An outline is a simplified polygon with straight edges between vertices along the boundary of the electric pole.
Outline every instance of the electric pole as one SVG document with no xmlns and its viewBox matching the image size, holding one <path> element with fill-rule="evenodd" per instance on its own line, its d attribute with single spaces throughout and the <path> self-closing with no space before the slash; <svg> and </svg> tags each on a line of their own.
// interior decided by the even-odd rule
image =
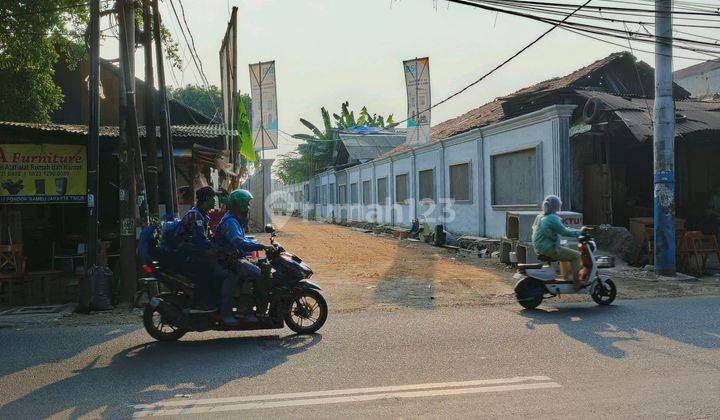
<svg viewBox="0 0 720 420">
<path fill-rule="evenodd" d="M 159 0 L 152 0 L 152 13 L 153 21 L 152 30 L 155 48 L 158 81 L 159 99 L 159 119 L 161 142 L 160 141 L 163 158 L 163 172 L 162 181 L 164 193 L 165 211 L 166 214 L 177 214 L 178 210 L 172 140 L 170 129 L 170 120 L 168 110 L 168 104 L 165 80 L 163 52 L 162 54 L 161 25 L 161 19 L 158 4 Z"/>
<path fill-rule="evenodd" d="M 78 312 L 86 312 L 90 310 L 90 303 L 92 291 L 91 281 L 92 277 L 89 273 L 99 264 L 98 251 L 98 211 L 99 133 L 99 109 L 100 105 L 99 88 L 100 67 L 99 58 L 99 46 L 100 0 L 91 0 L 90 5 L 89 38 L 89 108 L 90 112 L 88 132 L 87 193 L 88 223 L 86 275 L 78 307 Z"/>
<path fill-rule="evenodd" d="M 675 115 L 673 96 L 672 63 L 672 0 L 656 0 L 655 33 L 655 88 L 654 111 L 654 262 L 655 273 L 670 277 L 676 273 L 675 209 L 675 166 L 674 161 Z"/>
<path fill-rule="evenodd" d="M 142 12 L 143 20 L 143 40 L 145 72 L 145 86 L 146 86 L 144 98 L 145 123 L 146 129 L 145 148 L 147 156 L 146 178 L 145 178 L 149 211 L 151 215 L 159 216 L 158 177 L 156 139 L 155 111 L 154 102 L 154 82 L 152 48 L 152 20 L 150 12 L 150 0 L 143 0 Z"/>
<path fill-rule="evenodd" d="M 124 297 L 132 308 L 135 295 L 137 276 L 136 233 L 136 166 L 137 122 L 135 110 L 133 54 L 129 53 L 134 50 L 134 7 L 131 0 L 117 0 L 117 9 L 119 26 L 121 85 L 119 113 L 119 127 L 120 131 L 119 152 L 119 163 L 120 181 L 119 185 L 120 219 L 120 254 L 119 275 Z"/>
</svg>

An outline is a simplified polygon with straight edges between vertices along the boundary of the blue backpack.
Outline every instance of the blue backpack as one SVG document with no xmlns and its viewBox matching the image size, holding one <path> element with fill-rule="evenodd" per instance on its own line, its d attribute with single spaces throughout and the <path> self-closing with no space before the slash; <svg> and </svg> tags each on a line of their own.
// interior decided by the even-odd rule
<svg viewBox="0 0 720 420">
<path fill-rule="evenodd" d="M 173 250 L 177 245 L 176 236 L 177 231 L 180 225 L 180 219 L 174 219 L 169 221 L 164 222 L 162 226 L 162 231 L 160 237 L 160 242 L 159 247 L 161 252 L 169 252 Z"/>
<path fill-rule="evenodd" d="M 160 226 L 156 225 L 150 225 L 143 228 L 139 236 L 138 245 L 138 253 L 141 263 L 147 263 L 151 262 L 158 257 L 158 233 Z"/>
</svg>

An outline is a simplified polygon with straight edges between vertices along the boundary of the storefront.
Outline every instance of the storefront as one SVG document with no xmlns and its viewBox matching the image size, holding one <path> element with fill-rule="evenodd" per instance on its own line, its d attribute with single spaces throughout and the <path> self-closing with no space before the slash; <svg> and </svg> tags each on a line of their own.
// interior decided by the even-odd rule
<svg viewBox="0 0 720 420">
<path fill-rule="evenodd" d="M 7 252 L 9 258 L 17 262 L 12 266 L 3 267 L 0 276 L 14 278 L 0 284 L 0 306 L 8 303 L 8 293 L 15 298 L 15 303 L 61 303 L 75 301 L 79 282 L 84 277 L 87 229 L 86 193 L 87 189 L 87 163 L 86 158 L 87 130 L 86 126 L 0 122 L 0 250 Z M 211 184 L 217 188 L 221 180 L 226 183 L 234 177 L 223 151 L 225 131 L 219 126 L 172 126 L 177 181 L 181 202 L 191 204 L 191 198 L 198 186 Z M 102 245 L 100 254 L 101 262 L 116 272 L 119 244 L 118 192 L 117 188 L 118 172 L 117 152 L 118 132 L 116 127 L 102 127 L 100 140 L 99 205 L 99 235 Z M 161 205 L 164 193 L 160 185 Z"/>
</svg>

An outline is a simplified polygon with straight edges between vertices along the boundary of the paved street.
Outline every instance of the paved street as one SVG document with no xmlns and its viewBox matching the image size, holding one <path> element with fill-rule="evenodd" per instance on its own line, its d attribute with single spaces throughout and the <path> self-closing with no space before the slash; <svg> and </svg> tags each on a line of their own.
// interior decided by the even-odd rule
<svg viewBox="0 0 720 420">
<path fill-rule="evenodd" d="M 178 343 L 158 344 L 136 326 L 106 326 L 0 331 L 2 349 L 12 345 L 17 351 L 4 352 L 0 364 L 0 418 L 78 417 L 114 417 L 169 415 L 282 418 L 393 417 L 407 416 L 580 418 L 589 416 L 610 417 L 716 418 L 720 403 L 720 321 L 717 315 L 720 298 L 682 298 L 623 301 L 607 308 L 581 303 L 543 306 L 541 311 L 522 311 L 516 306 L 465 308 L 409 309 L 332 315 L 320 334 L 310 337 L 291 336 L 288 330 L 225 334 L 211 333 L 190 334 Z"/>
</svg>

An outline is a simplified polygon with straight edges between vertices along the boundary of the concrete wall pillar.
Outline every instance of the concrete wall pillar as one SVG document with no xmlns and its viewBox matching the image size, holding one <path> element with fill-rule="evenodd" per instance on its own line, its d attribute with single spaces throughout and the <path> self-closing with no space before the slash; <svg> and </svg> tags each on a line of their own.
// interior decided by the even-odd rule
<svg viewBox="0 0 720 420">
<path fill-rule="evenodd" d="M 569 128 L 569 117 L 571 116 L 566 113 L 558 113 L 557 117 L 552 122 L 552 145 L 553 167 L 553 192 L 559 196 L 563 202 L 563 210 L 570 210 L 571 200 L 573 192 L 573 176 L 570 155 Z"/>
</svg>

